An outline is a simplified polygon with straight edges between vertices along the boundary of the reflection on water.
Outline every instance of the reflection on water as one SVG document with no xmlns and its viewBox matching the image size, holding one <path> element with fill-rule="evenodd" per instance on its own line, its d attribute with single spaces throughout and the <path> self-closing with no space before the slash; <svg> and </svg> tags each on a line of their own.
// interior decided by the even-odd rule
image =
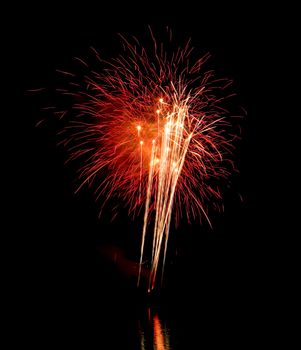
<svg viewBox="0 0 301 350">
<path fill-rule="evenodd" d="M 147 313 L 147 320 L 142 317 L 139 321 L 139 325 L 140 349 L 143 350 L 153 349 L 156 350 L 172 350 L 170 343 L 170 331 L 166 324 L 166 321 L 163 322 L 160 318 L 157 311 L 150 308 L 148 308 Z"/>
<path fill-rule="evenodd" d="M 166 350 L 170 349 L 169 342 L 169 331 L 164 324 L 163 327 L 164 325 L 163 329 L 159 318 L 157 314 L 155 314 L 153 319 L 154 331 L 154 343 L 156 346 L 158 350 Z"/>
</svg>

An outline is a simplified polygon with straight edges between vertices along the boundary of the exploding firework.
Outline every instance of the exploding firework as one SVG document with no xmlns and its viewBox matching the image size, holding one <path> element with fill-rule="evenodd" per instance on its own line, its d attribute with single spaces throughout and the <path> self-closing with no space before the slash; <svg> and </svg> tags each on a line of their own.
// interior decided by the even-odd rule
<svg viewBox="0 0 301 350">
<path fill-rule="evenodd" d="M 151 236 L 152 242 L 150 256 L 151 266 L 148 285 L 150 291 L 155 287 L 158 268 L 161 264 L 163 273 L 170 228 L 172 220 L 178 222 L 181 217 L 186 216 L 189 220 L 203 217 L 210 223 L 206 204 L 219 202 L 221 194 L 217 185 L 222 178 L 227 178 L 234 169 L 231 157 L 235 137 L 229 119 L 229 112 L 223 107 L 224 101 L 230 95 L 225 93 L 229 80 L 215 79 L 213 71 L 203 70 L 209 55 L 193 60 L 192 48 L 189 42 L 182 48 L 170 50 L 158 43 L 150 30 L 151 49 L 145 49 L 134 37 L 131 42 L 121 36 L 125 54 L 110 60 L 102 60 L 96 51 L 94 52 L 101 70 L 97 71 L 97 66 L 92 69 L 84 62 L 79 60 L 87 71 L 79 80 L 79 76 L 65 72 L 71 79 L 69 87 L 61 92 L 72 96 L 73 102 L 72 108 L 73 116 L 64 130 L 67 135 L 63 142 L 69 152 L 69 160 L 79 159 L 82 165 L 79 170 L 79 190 L 84 186 L 94 184 L 98 198 L 106 198 L 103 204 L 111 197 L 121 198 L 128 206 L 130 213 L 134 214 L 143 209 L 144 213 L 141 242 L 140 269 L 145 257 L 146 237 Z M 168 43 L 173 43 L 170 31 Z"/>
</svg>

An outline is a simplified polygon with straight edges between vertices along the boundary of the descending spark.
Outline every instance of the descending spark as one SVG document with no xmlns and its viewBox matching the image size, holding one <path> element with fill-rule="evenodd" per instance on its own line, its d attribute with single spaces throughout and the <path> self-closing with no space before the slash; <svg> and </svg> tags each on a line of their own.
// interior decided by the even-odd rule
<svg viewBox="0 0 301 350">
<path fill-rule="evenodd" d="M 228 177 L 233 167 L 230 158 L 235 137 L 230 127 L 227 110 L 222 107 L 222 103 L 228 96 L 223 93 L 229 82 L 225 80 L 215 80 L 212 71 L 202 72 L 207 55 L 189 65 L 192 50 L 188 42 L 186 46 L 173 52 L 164 51 L 162 45 L 158 46 L 152 35 L 154 47 L 151 55 L 137 41 L 132 45 L 122 37 L 125 46 L 126 56 L 120 56 L 110 61 L 102 61 L 97 57 L 106 68 L 101 72 L 89 71 L 82 81 L 71 83 L 69 90 L 74 87 L 74 92 L 66 92 L 76 100 L 73 107 L 77 114 L 66 128 L 67 138 L 63 141 L 70 151 L 70 160 L 80 159 L 83 163 L 79 171 L 80 184 L 78 190 L 85 185 L 97 184 L 96 192 L 99 197 L 105 194 L 107 198 L 103 204 L 114 195 L 124 200 L 129 205 L 129 212 L 135 214 L 139 209 L 144 208 L 144 216 L 142 232 L 138 286 L 140 281 L 141 266 L 146 258 L 152 261 L 147 289 L 152 290 L 156 282 L 158 267 L 162 261 L 162 277 L 165 262 L 170 228 L 173 216 L 176 221 L 185 213 L 189 221 L 203 216 L 210 222 L 207 212 L 207 202 L 221 199 L 218 183 L 220 179 Z M 152 235 L 152 242 L 149 253 L 145 252 L 147 235 Z M 74 78 L 75 74 L 62 72 Z"/>
</svg>

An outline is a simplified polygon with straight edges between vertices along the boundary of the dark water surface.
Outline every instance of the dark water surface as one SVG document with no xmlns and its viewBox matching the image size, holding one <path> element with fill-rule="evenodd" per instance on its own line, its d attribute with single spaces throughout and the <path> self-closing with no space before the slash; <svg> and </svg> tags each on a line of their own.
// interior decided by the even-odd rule
<svg viewBox="0 0 301 350">
<path fill-rule="evenodd" d="M 25 344 L 29 344 L 34 347 L 44 348 L 50 346 L 54 348 L 113 349 L 135 350 L 140 349 L 174 350 L 179 349 L 198 349 L 209 346 L 224 345 L 256 344 L 262 334 L 266 335 L 269 323 L 263 294 L 236 284 L 225 284 L 221 286 L 211 280 L 212 285 L 205 285 L 209 280 L 189 285 L 172 285 L 151 298 L 137 291 L 135 285 L 127 285 L 124 280 L 115 280 L 107 278 L 97 282 L 89 277 L 78 276 L 72 279 L 66 275 L 59 275 L 60 283 L 57 276 L 48 283 L 34 283 L 35 291 L 31 288 L 28 295 L 23 295 L 22 306 L 23 310 L 18 310 L 18 318 L 19 326 L 13 339 Z"/>
</svg>

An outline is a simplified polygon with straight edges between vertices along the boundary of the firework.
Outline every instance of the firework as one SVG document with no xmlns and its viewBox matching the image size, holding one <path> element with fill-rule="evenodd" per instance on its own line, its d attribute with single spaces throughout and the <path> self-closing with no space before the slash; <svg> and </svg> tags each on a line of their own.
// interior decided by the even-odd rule
<svg viewBox="0 0 301 350">
<path fill-rule="evenodd" d="M 149 280 L 149 291 L 155 287 L 158 268 L 162 261 L 162 277 L 171 222 L 185 216 L 189 220 L 204 217 L 209 222 L 207 203 L 219 202 L 221 195 L 217 185 L 221 178 L 227 178 L 233 169 L 231 158 L 234 136 L 228 119 L 229 114 L 223 106 L 223 101 L 230 96 L 225 94 L 225 89 L 229 84 L 229 80 L 215 79 L 213 71 L 204 71 L 204 65 L 208 58 L 207 54 L 193 61 L 193 51 L 189 42 L 182 48 L 171 50 L 156 41 L 151 31 L 151 49 L 147 50 L 133 37 L 131 43 L 121 36 L 125 53 L 111 60 L 102 60 L 95 51 L 101 71 L 92 70 L 85 62 L 79 60 L 88 73 L 81 77 L 66 72 L 71 79 L 69 87 L 62 92 L 72 96 L 74 116 L 64 130 L 68 134 L 63 142 L 69 151 L 69 160 L 79 159 L 82 163 L 79 172 L 79 190 L 84 186 L 94 184 L 98 198 L 107 197 L 104 203 L 113 196 L 120 198 L 127 204 L 131 215 L 144 210 L 144 221 L 142 229 L 140 260 L 140 269 L 145 257 L 145 242 L 148 235 L 152 235 L 152 243 L 150 255 L 151 266 Z M 168 44 L 172 45 L 171 32 Z"/>
</svg>

